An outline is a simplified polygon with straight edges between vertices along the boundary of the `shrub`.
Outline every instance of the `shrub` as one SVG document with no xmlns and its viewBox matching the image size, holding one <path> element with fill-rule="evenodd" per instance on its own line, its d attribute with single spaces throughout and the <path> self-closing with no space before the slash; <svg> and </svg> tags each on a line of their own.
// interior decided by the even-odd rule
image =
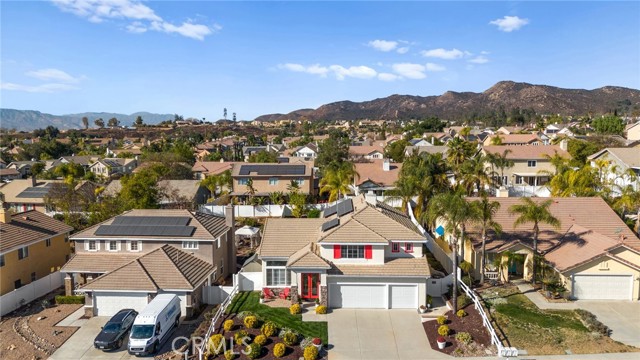
<svg viewBox="0 0 640 360">
<path fill-rule="evenodd" d="M 283 357 L 286 351 L 286 345 L 282 343 L 276 343 L 273 349 L 273 355 L 278 358 Z"/>
<path fill-rule="evenodd" d="M 208 352 L 212 354 L 217 355 L 223 352 L 224 350 L 224 346 L 223 342 L 225 341 L 223 336 L 220 334 L 215 334 L 210 337 L 208 341 L 207 347 Z"/>
<path fill-rule="evenodd" d="M 262 325 L 261 329 L 261 333 L 267 337 L 269 337 L 274 336 L 277 332 L 277 328 L 276 324 L 271 321 L 267 321 L 266 323 Z"/>
<path fill-rule="evenodd" d="M 317 306 L 315 310 L 316 314 L 326 314 L 327 312 L 327 307 L 323 305 L 319 305 L 321 306 Z"/>
<path fill-rule="evenodd" d="M 226 331 L 230 331 L 232 330 L 234 325 L 234 321 L 232 320 L 226 320 L 223 324 L 223 329 Z"/>
<path fill-rule="evenodd" d="M 84 295 L 79 296 L 73 295 L 75 296 L 64 296 L 58 295 L 60 296 L 55 296 L 55 300 L 56 304 L 83 304 L 85 303 L 85 299 Z"/>
<path fill-rule="evenodd" d="M 250 311 L 243 311 L 239 313 L 238 313 L 236 317 L 240 319 L 240 320 L 244 320 L 247 316 L 252 316 L 257 317 L 256 314 Z"/>
<path fill-rule="evenodd" d="M 444 337 L 440 336 L 437 338 L 437 342 L 442 343 L 446 343 L 446 339 Z"/>
<path fill-rule="evenodd" d="M 455 335 L 455 339 L 460 342 L 466 344 L 467 344 L 471 343 L 472 339 L 472 335 L 467 332 L 460 332 Z"/>
<path fill-rule="evenodd" d="M 250 358 L 250 359 L 254 359 L 258 358 L 261 354 L 262 350 L 262 348 L 259 344 L 255 343 L 251 343 L 253 344 L 248 345 L 245 349 L 246 356 Z"/>
<path fill-rule="evenodd" d="M 605 336 L 609 336 L 610 329 L 605 325 L 599 321 L 595 315 L 588 311 L 580 309 L 575 310 L 576 314 L 580 317 L 581 320 L 590 331 L 598 333 Z"/>
<path fill-rule="evenodd" d="M 255 343 L 260 344 L 258 345 L 263 346 L 265 345 L 267 341 L 267 337 L 264 335 L 259 335 L 255 337 L 254 342 Z"/>
<path fill-rule="evenodd" d="M 258 324 L 258 320 L 256 316 L 250 315 L 251 316 L 246 316 L 243 321 L 246 328 L 256 328 Z"/>
<path fill-rule="evenodd" d="M 457 311 L 456 315 L 460 318 L 464 317 L 468 315 L 463 309 L 461 309 Z"/>
<path fill-rule="evenodd" d="M 283 342 L 288 346 L 294 346 L 298 341 L 298 336 L 296 333 L 292 332 L 286 332 L 282 338 Z"/>
<path fill-rule="evenodd" d="M 243 338 L 248 337 L 249 337 L 248 333 L 244 330 L 238 330 L 234 335 L 234 342 L 237 344 L 242 344 L 242 342 Z"/>
<path fill-rule="evenodd" d="M 322 212 L 318 209 L 312 209 L 307 213 L 307 217 L 310 218 L 319 218 L 321 213 Z"/>
<path fill-rule="evenodd" d="M 228 360 L 233 360 L 235 357 L 236 356 L 233 350 L 227 350 L 224 354 L 225 359 Z"/>
<path fill-rule="evenodd" d="M 441 325 L 438 329 L 438 334 L 442 336 L 447 336 L 449 334 L 450 330 L 448 326 L 446 325 Z"/>
<path fill-rule="evenodd" d="M 313 343 L 313 338 L 309 337 L 306 337 L 300 341 L 300 348 L 304 351 L 305 348 L 312 345 Z"/>
<path fill-rule="evenodd" d="M 304 360 L 316 360 L 318 355 L 318 349 L 314 346 L 309 346 L 304 349 L 304 353 L 303 354 Z"/>
<path fill-rule="evenodd" d="M 463 294 L 458 297 L 458 308 L 462 309 L 472 303 L 472 301 L 468 296 Z"/>
<path fill-rule="evenodd" d="M 447 317 L 442 315 L 437 317 L 437 322 L 439 325 L 443 325 L 447 323 Z"/>
<path fill-rule="evenodd" d="M 301 306 L 298 304 L 292 304 L 289 309 L 291 314 L 294 315 L 300 314 L 301 312 Z"/>
</svg>

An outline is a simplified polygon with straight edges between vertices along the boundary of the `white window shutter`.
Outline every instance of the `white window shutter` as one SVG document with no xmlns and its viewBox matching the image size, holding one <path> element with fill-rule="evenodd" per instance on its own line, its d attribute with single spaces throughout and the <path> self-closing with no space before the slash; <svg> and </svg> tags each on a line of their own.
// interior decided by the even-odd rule
<svg viewBox="0 0 640 360">
<path fill-rule="evenodd" d="M 121 251 L 121 243 L 123 242 L 119 241 L 117 243 L 117 250 L 120 251 Z"/>
<path fill-rule="evenodd" d="M 83 241 L 84 245 L 85 252 L 86 251 L 90 250 L 89 249 L 89 242 L 90 241 L 87 240 Z"/>
</svg>

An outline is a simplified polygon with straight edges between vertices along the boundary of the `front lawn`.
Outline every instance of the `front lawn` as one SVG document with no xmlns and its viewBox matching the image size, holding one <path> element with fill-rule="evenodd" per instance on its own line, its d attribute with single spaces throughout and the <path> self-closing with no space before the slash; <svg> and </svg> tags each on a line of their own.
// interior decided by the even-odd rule
<svg viewBox="0 0 640 360">
<path fill-rule="evenodd" d="M 527 351 L 529 355 L 563 354 L 572 353 L 581 354 L 640 351 L 639 349 L 617 342 L 605 336 L 591 332 L 582 322 L 576 312 L 571 310 L 541 310 L 534 304 L 514 286 L 488 288 L 482 291 L 482 295 L 499 327 L 504 333 L 512 346 Z"/>
<path fill-rule="evenodd" d="M 288 308 L 273 308 L 259 303 L 259 298 L 260 292 L 240 292 L 234 298 L 226 311 L 227 314 L 236 314 L 245 311 L 251 311 L 266 321 L 272 321 L 277 324 L 280 328 L 286 327 L 296 331 L 302 334 L 306 337 L 317 337 L 321 338 L 324 344 L 328 344 L 328 331 L 326 322 L 302 322 L 302 315 L 291 315 Z"/>
</svg>

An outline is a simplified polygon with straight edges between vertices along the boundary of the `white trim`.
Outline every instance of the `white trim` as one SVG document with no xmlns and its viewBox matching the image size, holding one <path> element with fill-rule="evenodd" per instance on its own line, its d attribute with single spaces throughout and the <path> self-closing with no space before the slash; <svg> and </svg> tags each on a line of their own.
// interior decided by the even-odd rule
<svg viewBox="0 0 640 360">
<path fill-rule="evenodd" d="M 89 240 L 85 241 L 85 250 L 89 252 L 96 252 L 100 250 L 100 241 L 98 240 L 97 240 Z M 90 242 L 92 242 L 93 241 L 95 244 L 95 249 L 90 249 Z"/>
<path fill-rule="evenodd" d="M 187 240 L 192 241 L 214 241 L 215 239 L 214 237 L 206 239 L 196 238 L 141 238 L 135 237 L 134 239 L 137 241 L 165 241 L 170 242 L 172 241 L 179 242 Z M 95 240 L 132 240 L 132 237 L 108 237 L 110 238 L 102 237 L 88 237 L 86 238 L 70 237 L 71 242 L 72 241 Z"/>
<path fill-rule="evenodd" d="M 106 244 L 105 245 L 105 249 L 109 252 L 118 252 L 120 249 L 120 241 L 114 240 L 108 240 Z M 111 248 L 111 243 L 114 242 L 115 242 L 116 248 L 117 249 L 113 250 Z"/>
<path fill-rule="evenodd" d="M 333 242 L 332 243 L 326 242 L 320 242 L 317 244 L 322 245 L 353 245 L 358 246 L 371 245 L 376 246 L 374 245 L 381 246 L 387 246 L 390 244 L 388 243 L 369 243 L 349 242 L 339 242 L 341 243 Z"/>
</svg>

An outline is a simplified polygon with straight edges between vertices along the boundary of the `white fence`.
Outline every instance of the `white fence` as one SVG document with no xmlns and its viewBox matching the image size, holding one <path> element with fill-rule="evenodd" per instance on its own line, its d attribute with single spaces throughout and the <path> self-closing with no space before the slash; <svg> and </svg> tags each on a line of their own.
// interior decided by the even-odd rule
<svg viewBox="0 0 640 360">
<path fill-rule="evenodd" d="M 283 217 L 292 216 L 292 209 L 290 205 L 234 205 L 234 215 L 237 217 L 253 218 L 258 217 Z M 211 205 L 205 204 L 201 206 L 200 211 L 211 214 L 220 216 L 224 216 L 225 206 L 219 205 Z M 315 208 L 315 209 L 322 210 L 334 203 L 326 203 L 324 204 L 310 204 L 306 206 L 310 209 Z"/>
<path fill-rule="evenodd" d="M 62 286 L 64 281 L 64 275 L 59 272 L 54 272 L 42 278 L 21 287 L 0 297 L 0 316 L 3 316 L 36 299 L 43 296 L 56 289 Z"/>
<path fill-rule="evenodd" d="M 230 295 L 234 288 L 236 288 L 240 291 L 257 291 L 262 289 L 263 279 L 262 272 L 245 272 L 241 270 L 238 274 L 233 275 L 233 286 L 223 286 L 215 285 L 203 287 L 202 298 L 203 303 L 214 305 L 223 303 Z"/>
<path fill-rule="evenodd" d="M 241 271 L 238 275 L 238 281 L 239 291 L 258 291 L 262 289 L 263 285 L 263 276 L 262 272 L 245 272 Z"/>
<path fill-rule="evenodd" d="M 445 253 L 443 249 L 441 249 L 431 236 L 420 224 L 416 219 L 413 213 L 413 210 L 410 204 L 407 204 L 408 212 L 412 222 L 427 239 L 426 246 L 434 256 L 442 265 L 449 274 L 453 273 L 453 262 L 450 256 Z"/>
<path fill-rule="evenodd" d="M 201 346 L 198 349 L 198 359 L 203 360 L 204 354 L 205 353 L 209 338 L 215 330 L 216 323 L 225 312 L 227 308 L 231 302 L 233 298 L 238 292 L 238 286 L 237 282 L 228 295 L 226 299 L 222 302 L 213 318 L 211 320 L 211 324 L 205 336 Z"/>
</svg>

